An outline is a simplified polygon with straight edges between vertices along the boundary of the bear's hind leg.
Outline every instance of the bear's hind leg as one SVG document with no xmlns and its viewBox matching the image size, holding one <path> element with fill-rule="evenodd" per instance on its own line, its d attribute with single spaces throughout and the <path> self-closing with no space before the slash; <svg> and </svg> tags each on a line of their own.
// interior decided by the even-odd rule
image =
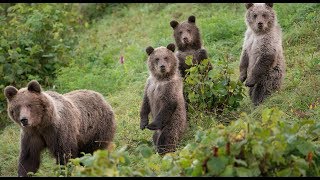
<svg viewBox="0 0 320 180">
<path fill-rule="evenodd" d="M 265 84 L 261 82 L 260 82 L 255 85 L 251 90 L 250 88 L 251 93 L 251 97 L 250 95 L 252 101 L 255 106 L 257 106 L 262 103 L 269 94 L 267 91 L 267 88 Z"/>
<path fill-rule="evenodd" d="M 174 134 L 176 133 L 172 132 L 169 132 L 169 130 L 165 128 L 159 136 L 157 144 L 157 150 L 160 155 L 162 155 L 169 152 L 173 152 L 176 150 L 177 142 L 178 144 L 177 138 Z"/>
<path fill-rule="evenodd" d="M 159 135 L 162 133 L 160 132 L 157 130 L 156 130 L 153 135 L 153 143 L 156 147 L 157 146 Z"/>
</svg>

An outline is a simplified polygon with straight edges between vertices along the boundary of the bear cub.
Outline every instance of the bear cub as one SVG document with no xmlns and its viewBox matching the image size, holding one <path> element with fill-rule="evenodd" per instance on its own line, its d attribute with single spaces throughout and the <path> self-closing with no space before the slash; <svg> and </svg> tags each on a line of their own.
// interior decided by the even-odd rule
<svg viewBox="0 0 320 180">
<path fill-rule="evenodd" d="M 249 95 L 254 105 L 258 105 L 274 92 L 280 89 L 285 75 L 285 63 L 282 44 L 282 34 L 281 29 L 277 21 L 276 15 L 273 9 L 273 3 L 246 3 L 246 22 L 247 28 L 242 49 L 239 69 L 240 71 L 240 81 L 242 82 L 246 81 L 245 84 L 249 89 Z"/>
<path fill-rule="evenodd" d="M 56 158 L 56 163 L 66 164 L 69 159 L 81 156 L 81 152 L 92 153 L 98 149 L 106 149 L 112 141 L 115 133 L 115 120 L 114 113 L 110 105 L 106 102 L 101 94 L 90 90 L 77 90 L 62 95 L 56 92 L 50 91 L 43 91 L 40 84 L 34 80 L 29 82 L 26 88 L 22 88 L 18 90 L 12 86 L 7 86 L 4 91 L 8 104 L 7 112 L 10 119 L 19 125 L 21 130 L 20 148 L 20 154 L 18 166 L 18 176 L 27 176 L 29 171 L 34 173 L 38 170 L 40 163 L 40 156 L 42 151 L 47 147 L 52 155 Z"/>
<path fill-rule="evenodd" d="M 155 49 L 150 46 L 145 49 L 148 55 L 148 66 L 150 74 L 149 78 L 147 80 L 145 87 L 143 100 L 140 112 L 140 127 L 142 130 L 146 128 L 155 131 L 153 135 L 153 142 L 159 154 L 164 154 L 168 152 L 174 152 L 181 137 L 186 128 L 186 114 L 185 103 L 183 95 L 183 82 L 178 70 L 178 61 L 174 54 L 175 46 L 174 44 L 170 44 L 166 47 L 161 46 Z M 149 120 L 148 116 L 150 112 L 153 120 L 149 125 Z"/>
<path fill-rule="evenodd" d="M 193 64 L 199 64 L 203 59 L 207 59 L 208 57 L 207 52 L 202 46 L 201 38 L 199 29 L 195 23 L 196 19 L 195 16 L 190 16 L 187 21 L 185 21 L 180 24 L 175 20 L 171 20 L 170 25 L 174 31 L 173 36 L 175 40 L 178 50 L 176 53 L 176 55 L 179 61 L 179 68 L 181 76 L 184 78 L 186 73 L 185 70 L 190 68 L 190 66 L 189 66 L 185 63 L 186 57 L 191 55 L 193 58 L 192 60 Z M 213 69 L 210 63 L 209 64 L 209 69 Z"/>
</svg>

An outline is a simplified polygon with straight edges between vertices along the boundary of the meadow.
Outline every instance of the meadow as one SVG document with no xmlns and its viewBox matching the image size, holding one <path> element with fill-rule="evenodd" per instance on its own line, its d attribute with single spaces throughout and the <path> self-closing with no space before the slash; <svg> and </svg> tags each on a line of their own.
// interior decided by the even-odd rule
<svg viewBox="0 0 320 180">
<path fill-rule="evenodd" d="M 145 82 L 149 75 L 146 62 L 147 58 L 145 48 L 149 46 L 158 47 L 174 42 L 172 29 L 168 23 L 174 19 L 180 22 L 185 21 L 191 15 L 196 16 L 196 23 L 200 30 L 204 47 L 208 50 L 209 58 L 213 63 L 215 59 L 225 58 L 230 69 L 234 71 L 231 76 L 232 80 L 237 81 L 239 74 L 239 63 L 244 35 L 246 28 L 244 17 L 246 9 L 244 4 L 232 3 L 193 4 L 185 3 L 150 3 L 146 4 L 118 4 L 106 7 L 101 16 L 80 25 L 82 29 L 75 32 L 77 41 L 71 45 L 71 49 L 61 49 L 70 53 L 58 56 L 67 62 L 54 70 L 55 77 L 50 77 L 52 82 L 43 85 L 43 89 L 52 90 L 63 93 L 78 89 L 88 89 L 100 92 L 111 105 L 115 113 L 117 128 L 112 148 L 113 152 L 126 153 L 118 158 L 112 167 L 112 174 L 88 169 L 95 166 L 104 167 L 103 163 L 89 164 L 87 169 L 75 168 L 71 175 L 92 176 L 208 176 L 320 176 L 320 170 L 320 62 L 320 4 L 291 4 L 279 3 L 273 4 L 283 33 L 283 45 L 286 64 L 286 73 L 282 90 L 275 93 L 262 104 L 256 107 L 251 102 L 248 96 L 243 97 L 239 107 L 221 116 L 211 113 L 195 110 L 188 111 L 188 122 L 189 128 L 179 145 L 178 151 L 167 156 L 163 157 L 155 153 L 151 141 L 153 132 L 148 130 L 140 130 L 139 125 L 140 121 L 139 114 Z M 248 156 L 252 153 L 259 161 L 266 157 L 262 154 L 268 152 L 272 155 L 279 151 L 284 153 L 275 155 L 273 160 L 268 158 L 265 173 L 261 164 L 251 166 L 260 167 L 259 172 L 246 171 L 238 167 L 250 168 L 253 160 L 247 159 L 241 160 L 228 159 L 228 163 L 218 163 L 224 159 L 209 160 L 208 170 L 183 170 L 195 165 L 196 154 L 190 155 L 192 150 L 201 154 L 200 149 L 196 149 L 194 142 L 204 143 L 198 138 L 211 137 L 207 141 L 219 144 L 218 137 L 223 137 L 223 133 L 239 133 L 243 127 L 251 123 L 252 129 L 262 133 L 256 135 L 255 143 L 262 145 L 254 149 L 244 149 Z M 3 108 L 0 120 L 0 176 L 16 176 L 19 151 L 20 130 L 18 126 L 9 120 Z M 36 176 L 66 176 L 59 166 L 55 165 L 55 159 L 45 150 L 42 155 L 42 163 Z M 275 148 L 269 151 L 271 139 L 266 138 L 275 134 L 280 136 L 273 136 L 282 140 L 283 146 L 272 144 Z M 27 81 L 32 78 L 45 82 L 42 76 L 29 76 L 20 87 L 25 86 Z M 254 147 L 253 139 L 246 139 L 241 146 L 247 143 Z M 181 169 L 169 171 L 176 161 Z M 289 134 L 296 139 L 287 141 L 285 134 Z M 279 128 L 271 134 L 263 131 L 275 128 Z M 63 41 L 72 41 L 73 36 L 69 37 L 65 35 Z M 274 161 L 282 156 L 283 160 L 278 162 Z M 1 83 L 2 89 L 9 84 Z M 313 159 L 307 159 L 311 152 Z M 124 60 L 123 64 L 119 61 L 122 56 Z M 221 140 L 224 147 L 226 139 Z M 216 167 L 215 161 L 222 166 Z M 212 144 L 207 142 L 209 150 Z M 207 155 L 203 155 L 200 159 L 205 159 Z M 289 141 L 297 142 L 294 146 Z M 247 88 L 243 86 L 247 95 Z M 285 149 L 291 145 L 292 149 Z M 239 164 L 233 167 L 234 162 Z M 269 114 L 274 111 L 276 115 Z M 187 161 L 182 161 L 183 156 Z M 214 171 L 219 168 L 224 170 Z M 98 155 L 94 157 L 99 159 Z"/>
</svg>

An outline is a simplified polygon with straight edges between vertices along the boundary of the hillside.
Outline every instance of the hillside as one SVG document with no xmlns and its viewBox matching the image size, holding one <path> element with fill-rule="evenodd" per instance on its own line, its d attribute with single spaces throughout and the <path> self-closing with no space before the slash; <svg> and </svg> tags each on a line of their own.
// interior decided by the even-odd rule
<svg viewBox="0 0 320 180">
<path fill-rule="evenodd" d="M 227 57 L 229 65 L 235 72 L 231 78 L 237 80 L 239 72 L 238 68 L 240 55 L 246 26 L 244 20 L 245 8 L 244 4 L 186 4 L 182 3 L 176 4 L 135 4 L 119 5 L 116 10 L 92 24 L 80 34 L 79 43 L 74 50 L 72 62 L 67 67 L 59 69 L 57 78 L 54 82 L 55 87 L 45 87 L 46 90 L 53 89 L 60 93 L 78 89 L 90 89 L 102 93 L 113 108 L 116 116 L 117 128 L 113 149 L 118 150 L 126 146 L 132 169 L 144 168 L 145 162 L 141 160 L 137 147 L 144 143 L 151 147 L 152 132 L 148 130 L 139 130 L 139 112 L 142 101 L 144 84 L 148 76 L 145 48 L 149 46 L 157 47 L 166 45 L 174 41 L 172 35 L 172 29 L 169 24 L 170 20 L 184 21 L 191 15 L 196 15 L 196 22 L 202 35 L 203 43 L 209 54 L 209 59 L 213 60 L 223 57 Z M 249 118 L 259 120 L 264 109 L 276 107 L 283 112 L 283 120 L 289 123 L 298 123 L 303 120 L 308 119 L 320 122 L 320 105 L 310 106 L 312 104 L 320 103 L 320 25 L 320 4 L 282 4 L 273 5 L 283 32 L 283 44 L 287 70 L 282 90 L 274 94 L 258 107 L 254 107 L 248 97 L 243 98 L 239 109 L 226 116 L 218 117 L 213 114 L 209 115 L 202 112 L 189 114 L 189 129 L 179 146 L 179 151 L 189 143 L 193 142 L 198 130 L 217 129 L 221 122 L 229 122 L 239 118 L 241 113 L 246 113 Z M 19 150 L 19 127 L 8 120 L 8 125 L 1 132 L 0 145 L 0 176 L 16 176 Z M 56 176 L 54 160 L 47 151 L 42 154 L 43 160 L 39 172 L 39 176 Z M 164 173 L 162 168 L 154 168 L 155 173 Z M 124 64 L 119 63 L 120 56 L 124 56 Z M 319 139 L 315 143 L 319 149 Z"/>
</svg>

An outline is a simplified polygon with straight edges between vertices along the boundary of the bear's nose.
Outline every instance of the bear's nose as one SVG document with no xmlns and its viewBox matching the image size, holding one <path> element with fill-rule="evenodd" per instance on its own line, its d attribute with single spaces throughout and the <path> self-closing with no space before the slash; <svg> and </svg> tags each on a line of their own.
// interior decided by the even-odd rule
<svg viewBox="0 0 320 180">
<path fill-rule="evenodd" d="M 25 117 L 23 117 L 20 121 L 22 124 L 24 126 L 28 124 L 28 119 Z"/>
<path fill-rule="evenodd" d="M 262 26 L 263 24 L 264 23 L 260 22 L 259 21 L 258 26 Z"/>
<path fill-rule="evenodd" d="M 165 69 L 165 65 L 161 65 L 160 67 L 161 69 Z"/>
<path fill-rule="evenodd" d="M 186 42 L 188 42 L 188 38 L 186 37 L 185 37 L 182 39 Z"/>
</svg>

